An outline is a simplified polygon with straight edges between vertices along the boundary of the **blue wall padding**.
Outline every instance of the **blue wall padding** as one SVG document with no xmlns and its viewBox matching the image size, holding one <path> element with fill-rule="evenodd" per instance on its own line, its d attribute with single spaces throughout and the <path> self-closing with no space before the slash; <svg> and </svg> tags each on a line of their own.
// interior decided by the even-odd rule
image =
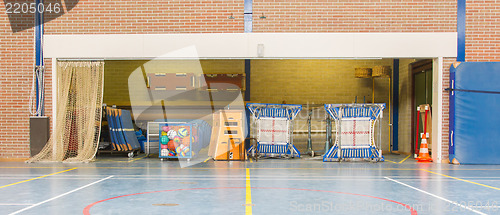
<svg viewBox="0 0 500 215">
<path fill-rule="evenodd" d="M 456 68 L 452 65 L 450 69 L 450 87 L 453 91 L 450 91 L 450 161 L 462 164 L 500 164 L 500 62 L 462 62 Z"/>
</svg>

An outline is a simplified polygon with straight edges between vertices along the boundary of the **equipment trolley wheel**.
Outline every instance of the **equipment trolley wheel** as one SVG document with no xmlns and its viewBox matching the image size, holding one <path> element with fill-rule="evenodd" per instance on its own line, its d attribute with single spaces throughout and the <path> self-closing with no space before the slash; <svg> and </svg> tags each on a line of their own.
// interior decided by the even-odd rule
<svg viewBox="0 0 500 215">
<path fill-rule="evenodd" d="M 250 157 L 255 161 L 257 162 L 258 161 L 259 153 L 257 147 L 257 139 L 255 138 L 247 138 L 250 142 L 250 147 L 252 147 L 252 151 L 251 149 L 250 152 L 249 157 Z"/>
</svg>

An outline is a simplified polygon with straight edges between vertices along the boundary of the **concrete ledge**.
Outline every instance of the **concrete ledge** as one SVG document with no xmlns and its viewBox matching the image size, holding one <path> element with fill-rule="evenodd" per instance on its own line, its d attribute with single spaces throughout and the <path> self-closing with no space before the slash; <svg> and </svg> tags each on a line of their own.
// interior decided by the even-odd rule
<svg viewBox="0 0 500 215">
<path fill-rule="evenodd" d="M 64 35 L 44 35 L 44 54 L 46 58 L 75 59 L 284 59 L 294 59 L 349 58 L 417 58 L 456 57 L 457 49 L 457 32 L 387 33 L 379 33 L 232 33 L 190 34 L 86 34 Z"/>
</svg>

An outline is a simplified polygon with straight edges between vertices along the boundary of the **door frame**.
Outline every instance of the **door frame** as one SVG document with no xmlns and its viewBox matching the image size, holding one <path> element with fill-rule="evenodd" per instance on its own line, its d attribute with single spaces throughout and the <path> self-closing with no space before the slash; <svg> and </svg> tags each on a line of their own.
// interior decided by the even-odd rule
<svg viewBox="0 0 500 215">
<path fill-rule="evenodd" d="M 409 73 L 411 90 L 411 142 L 410 140 L 411 149 L 410 151 L 413 155 L 415 152 L 415 146 L 416 142 L 414 142 L 414 141 L 416 137 L 415 118 L 416 114 L 415 103 L 415 76 L 416 74 L 426 70 L 431 70 L 434 74 L 433 67 L 433 59 L 424 59 L 426 60 L 421 60 L 410 64 L 409 67 Z M 434 90 L 434 85 L 433 87 L 433 92 Z M 433 152 L 436 153 L 438 152 Z"/>
</svg>

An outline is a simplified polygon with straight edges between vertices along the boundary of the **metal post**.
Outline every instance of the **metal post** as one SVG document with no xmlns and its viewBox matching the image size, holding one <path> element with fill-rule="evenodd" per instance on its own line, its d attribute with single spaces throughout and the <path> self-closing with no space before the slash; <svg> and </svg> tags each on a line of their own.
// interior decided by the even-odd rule
<svg viewBox="0 0 500 215">
<path fill-rule="evenodd" d="M 253 30 L 253 0 L 244 0 L 244 32 L 247 33 L 251 33 Z"/>
<path fill-rule="evenodd" d="M 339 160 L 343 158 L 342 148 L 341 146 L 342 140 L 341 136 L 342 132 L 342 128 L 341 124 L 343 116 L 343 108 L 345 107 L 341 107 L 339 110 L 339 117 L 337 121 L 338 121 L 338 124 L 336 124 L 338 132 L 337 136 L 341 135 L 340 136 L 340 138 L 338 140 L 338 148 Z"/>
<path fill-rule="evenodd" d="M 380 159 L 382 155 L 381 150 L 382 150 L 381 147 L 381 137 L 382 129 L 381 122 L 380 118 L 378 121 L 377 118 L 375 118 L 376 121 L 375 122 L 379 121 L 378 126 L 378 131 L 379 129 L 378 136 L 378 149 L 380 150 L 379 153 L 379 157 Z M 381 109 L 380 111 L 382 111 Z"/>
<path fill-rule="evenodd" d="M 326 116 L 326 133 L 325 150 L 325 154 L 329 151 L 331 143 L 331 129 L 332 131 L 331 123 L 331 119 L 327 111 Z"/>
<path fill-rule="evenodd" d="M 288 133 L 289 131 L 290 142 L 289 147 L 288 147 L 291 153 L 292 157 L 295 157 L 293 147 L 293 132 L 294 124 L 292 120 L 290 119 L 288 119 L 288 121 L 290 124 L 289 130 Z"/>
<path fill-rule="evenodd" d="M 393 85 L 392 92 L 392 101 L 393 99 L 392 106 L 392 123 L 390 122 L 388 123 L 392 124 L 392 151 L 399 151 L 398 143 L 399 123 L 399 59 L 394 59 L 393 62 L 393 68 L 392 87 Z M 391 105 L 387 108 L 391 109 Z"/>
<path fill-rule="evenodd" d="M 314 153 L 312 147 L 311 130 L 312 118 L 311 120 L 312 112 L 312 108 L 309 112 L 308 117 L 308 131 L 307 148 L 307 153 L 311 153 L 312 156 L 314 156 Z"/>
<path fill-rule="evenodd" d="M 251 33 L 253 30 L 253 0 L 244 0 L 244 32 L 247 33 Z M 251 68 L 251 60 L 249 59 L 245 59 L 245 85 L 244 100 L 246 101 L 250 101 L 250 90 L 251 84 L 250 80 L 251 76 L 250 72 Z M 250 115 L 249 110 L 246 110 L 247 127 L 250 127 Z M 247 149 L 252 146 L 250 146 L 250 141 L 246 141 L 246 145 L 245 143 Z M 247 130 L 249 131 L 247 134 L 246 139 L 250 138 L 250 129 Z"/>
<path fill-rule="evenodd" d="M 39 90 L 43 85 L 44 66 L 43 57 L 43 45 L 42 41 L 43 37 L 44 29 L 43 21 L 44 17 L 43 13 L 35 13 L 35 66 L 34 70 L 35 74 L 36 94 L 36 108 L 40 107 L 39 111 L 36 116 L 44 116 L 44 104 L 43 97 L 39 96 L 44 93 Z M 36 0 L 36 5 L 43 4 L 43 0 Z"/>
<path fill-rule="evenodd" d="M 465 56 L 466 36 L 466 0 L 457 0 L 457 61 L 461 61 L 461 62 L 465 61 Z"/>
</svg>

